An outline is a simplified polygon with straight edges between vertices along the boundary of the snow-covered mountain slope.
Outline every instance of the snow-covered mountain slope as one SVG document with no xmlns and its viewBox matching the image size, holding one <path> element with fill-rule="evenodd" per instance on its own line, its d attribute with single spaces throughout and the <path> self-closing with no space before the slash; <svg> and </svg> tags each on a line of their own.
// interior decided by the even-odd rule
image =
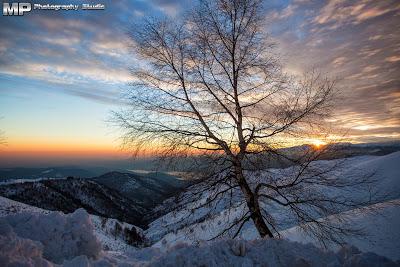
<svg viewBox="0 0 400 267">
<path fill-rule="evenodd" d="M 207 240 L 214 237 L 225 228 L 228 223 L 236 218 L 245 210 L 243 206 L 230 209 L 225 209 L 224 201 L 229 201 L 224 199 L 213 209 L 206 207 L 200 209 L 192 210 L 193 205 L 188 205 L 171 212 L 163 216 L 152 222 L 146 232 L 146 236 L 153 242 L 155 247 L 164 247 L 180 242 L 195 243 L 199 240 Z M 340 170 L 340 174 L 350 177 L 372 173 L 379 181 L 378 186 L 381 191 L 394 193 L 390 199 L 396 199 L 400 190 L 400 151 L 383 156 L 363 156 L 350 158 L 344 162 Z M 240 238 L 252 240 L 258 236 L 251 221 L 244 225 Z M 284 217 L 281 209 L 269 209 L 274 217 L 279 219 Z M 281 223 L 280 232 L 296 225 L 290 223 Z M 329 161 L 322 161 L 315 163 L 324 165 L 335 164 L 335 160 Z M 174 200 L 167 200 L 164 205 L 157 208 L 163 209 L 163 207 L 173 205 Z M 209 195 L 206 192 L 200 201 L 204 203 Z M 376 242 L 376 247 L 380 246 L 379 238 L 373 241 Z M 380 227 L 385 227 L 385 222 L 382 222 Z M 350 191 L 349 194 L 354 194 L 355 197 L 360 197 Z M 389 224 L 393 223 L 392 219 L 389 218 Z M 392 208 L 398 210 L 396 205 Z"/>
<path fill-rule="evenodd" d="M 373 253 L 363 253 L 354 247 L 347 246 L 336 252 L 322 250 L 314 246 L 282 240 L 275 239 L 246 241 L 236 240 L 221 240 L 214 242 L 202 243 L 196 246 L 190 246 L 182 244 L 169 248 L 166 253 L 156 248 L 148 248 L 128 251 L 110 252 L 104 251 L 96 235 L 93 220 L 82 208 L 71 214 L 65 215 L 58 212 L 52 212 L 46 215 L 36 212 L 24 212 L 0 218 L 0 266 L 44 266 L 51 267 L 58 266 L 71 267 L 84 266 L 88 267 L 113 266 L 127 267 L 148 266 L 239 266 L 299 267 L 304 266 L 316 267 L 323 266 L 339 267 L 343 266 L 350 267 L 369 266 L 373 267 L 384 266 L 399 266 L 400 264 Z"/>
<path fill-rule="evenodd" d="M 94 226 L 94 230 L 95 234 L 102 244 L 103 250 L 108 251 L 113 251 L 124 252 L 134 250 L 134 248 L 141 247 L 147 245 L 147 241 L 142 229 L 138 227 L 125 222 L 110 218 L 102 217 L 94 215 L 90 215 L 91 222 Z"/>
<path fill-rule="evenodd" d="M 400 260 L 400 232 L 399 228 L 400 224 L 400 199 L 389 201 L 372 205 L 380 211 L 376 214 L 366 212 L 362 209 L 356 209 L 344 212 L 343 215 L 347 216 L 350 223 L 356 225 L 362 229 L 362 236 L 350 236 L 346 238 L 345 242 L 354 246 L 355 246 L 364 252 L 368 252 L 372 251 L 378 254 L 392 259 L 393 260 Z M 313 243 L 318 245 L 318 241 L 305 234 L 300 226 L 296 226 L 281 232 L 282 236 L 292 241 L 304 243 Z M 335 220 L 335 216 L 330 216 L 323 220 Z M 331 248 L 335 248 L 334 244 L 330 244 Z"/>
<path fill-rule="evenodd" d="M 178 245 L 161 254 L 154 257 L 149 261 L 141 263 L 137 266 L 211 266 L 215 267 L 232 266 L 238 267 L 247 266 L 290 267 L 335 266 L 357 267 L 372 266 L 399 266 L 400 264 L 373 253 L 362 253 L 356 247 L 347 246 L 336 252 L 324 250 L 311 245 L 306 245 L 285 240 L 273 239 L 262 240 L 261 239 L 251 241 L 229 240 L 222 240 L 214 242 L 208 242 L 193 246 Z"/>
<path fill-rule="evenodd" d="M 26 204 L 19 202 L 3 197 L 0 196 L 0 217 L 2 217 L 23 212 L 39 213 L 43 214 L 47 214 L 51 212 L 51 211 L 43 209 Z"/>
<path fill-rule="evenodd" d="M 400 188 L 400 151 L 385 155 L 381 156 L 355 157 L 360 159 L 353 162 L 350 167 L 343 175 L 351 176 L 355 171 L 364 174 L 373 173 L 376 178 L 380 180 L 377 184 L 381 190 L 395 196 L 399 196 Z"/>
<path fill-rule="evenodd" d="M 101 242 L 103 250 L 108 251 L 114 251 L 123 252 L 132 250 L 136 247 L 143 247 L 147 242 L 142 229 L 136 226 L 115 219 L 89 214 L 89 216 L 94 228 L 94 233 L 99 241 Z M 15 201 L 4 197 L 0 197 L 0 218 L 11 215 L 27 212 L 33 214 L 41 214 L 46 215 L 52 213 L 52 211 L 39 208 Z"/>
<path fill-rule="evenodd" d="M 298 266 L 400 266 L 400 232 L 398 228 L 400 221 L 400 198 L 372 205 L 379 208 L 379 213 L 366 213 L 364 209 L 347 210 L 342 212 L 352 224 L 362 227 L 368 235 L 360 239 L 348 238 L 346 242 L 360 248 L 348 246 L 338 251 L 336 247 L 331 247 L 331 251 L 318 248 L 317 243 L 301 232 L 301 227 L 285 224 L 280 232 L 284 240 L 260 240 L 251 222 L 245 225 L 239 240 L 229 240 L 203 241 L 212 237 L 225 226 L 228 221 L 244 211 L 243 207 L 238 207 L 227 210 L 223 202 L 211 211 L 208 207 L 193 211 L 190 205 L 182 207 L 155 220 L 144 233 L 135 226 L 116 220 L 88 214 L 82 210 L 67 215 L 57 212 L 52 212 L 0 197 L 0 218 L 0 232 L 0 267 L 12 263 L 29 266 L 53 266 L 58 263 L 64 266 L 227 266 Z M 341 174 L 349 177 L 373 172 L 380 180 L 379 189 L 400 192 L 400 151 L 384 156 L 366 156 L 350 158 L 341 170 Z M 152 247 L 140 248 L 141 243 L 135 248 L 127 243 L 137 243 L 139 239 L 150 239 Z M 321 161 L 316 164 L 329 165 L 335 161 Z M 169 199 L 163 205 L 172 205 L 176 199 Z M 336 220 L 333 215 L 320 220 Z M 292 241 L 309 242 L 314 244 L 301 244 Z M 206 192 L 200 201 L 204 201 L 208 196 Z M 373 253 L 388 257 L 388 259 Z"/>
<path fill-rule="evenodd" d="M 29 182 L 10 184 L 6 184 L 0 185 L 0 195 L 21 202 L 45 209 L 62 211 L 66 213 L 72 212 L 79 208 L 85 208 L 89 213 L 107 217 L 111 217 L 137 225 L 142 226 L 142 219 L 144 214 L 150 210 L 133 201 L 120 195 L 120 193 L 103 185 L 87 179 L 54 179 L 52 180 L 43 180 L 35 182 Z"/>
<path fill-rule="evenodd" d="M 131 173 L 110 172 L 103 175 L 89 179 L 65 178 L 50 178 L 44 177 L 32 179 L 17 179 L 0 182 L 0 195 L 22 202 L 46 209 L 51 210 L 58 210 L 69 213 L 79 208 L 84 208 L 93 214 L 115 218 L 129 222 L 142 227 L 145 227 L 152 214 L 150 211 L 164 200 L 180 191 L 188 183 L 173 176 L 162 173 L 150 173 L 139 175 Z"/>
<path fill-rule="evenodd" d="M 144 207 L 149 209 L 153 208 L 157 205 L 162 203 L 162 201 L 179 191 L 187 184 L 183 181 L 173 176 L 161 173 L 150 173 L 139 175 L 132 173 L 114 172 L 110 172 L 91 179 L 98 183 L 104 185 L 121 193 L 125 197 L 130 199 Z"/>
</svg>

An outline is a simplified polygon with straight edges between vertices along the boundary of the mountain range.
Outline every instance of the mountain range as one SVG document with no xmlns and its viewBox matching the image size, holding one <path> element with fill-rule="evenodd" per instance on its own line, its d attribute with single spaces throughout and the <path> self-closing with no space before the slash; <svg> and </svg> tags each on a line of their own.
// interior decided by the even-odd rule
<svg viewBox="0 0 400 267">
<path fill-rule="evenodd" d="M 110 172 L 97 177 L 87 179 L 75 178 L 71 177 L 59 179 L 48 179 L 44 178 L 33 180 L 27 180 L 11 182 L 0 184 L 0 195 L 11 199 L 45 209 L 50 210 L 57 210 L 69 213 L 79 208 L 84 208 L 92 214 L 107 217 L 118 219 L 144 228 L 148 225 L 145 218 L 156 205 L 160 204 L 166 199 L 184 187 L 186 183 L 170 175 L 158 173 L 151 173 L 141 176 L 132 173 Z"/>
</svg>

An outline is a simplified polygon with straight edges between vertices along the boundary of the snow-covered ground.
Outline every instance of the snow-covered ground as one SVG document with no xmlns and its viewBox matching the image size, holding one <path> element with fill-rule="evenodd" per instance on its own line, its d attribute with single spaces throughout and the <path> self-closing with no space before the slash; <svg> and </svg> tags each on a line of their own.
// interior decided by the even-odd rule
<svg viewBox="0 0 400 267">
<path fill-rule="evenodd" d="M 310 244 L 303 244 L 286 240 L 270 239 L 257 239 L 252 241 L 236 240 L 221 240 L 213 242 L 205 242 L 195 245 L 177 244 L 164 252 L 157 248 L 147 248 L 139 250 L 114 253 L 102 250 L 101 244 L 96 235 L 91 218 L 82 208 L 67 216 L 57 212 L 46 214 L 38 212 L 24 212 L 0 218 L 0 266 L 62 266 L 67 267 L 88 266 L 119 266 L 123 267 L 132 266 L 264 266 L 275 267 L 292 266 L 296 267 L 307 266 L 378 266 L 399 266 L 400 262 L 395 262 L 373 253 L 364 253 L 351 246 L 346 246 L 335 252 L 320 249 Z"/>
<path fill-rule="evenodd" d="M 28 212 L 46 214 L 50 213 L 50 211 L 35 207 L 22 203 L 3 197 L 0 196 L 0 217 L 4 217 L 5 216 L 23 212 L 27 211 Z"/>
<path fill-rule="evenodd" d="M 356 225 L 363 230 L 362 236 L 351 236 L 346 238 L 347 243 L 357 247 L 360 250 L 364 252 L 374 252 L 378 254 L 392 259 L 393 260 L 400 260 L 400 199 L 399 199 L 373 205 L 380 210 L 376 213 L 365 213 L 363 209 L 358 209 L 344 212 L 344 213 L 352 224 Z M 307 235 L 306 236 L 299 226 L 295 226 L 281 232 L 283 238 L 293 241 L 304 243 L 313 243 L 318 245 L 318 242 Z M 327 220 L 335 220 L 334 215 L 327 218 Z M 332 248 L 336 248 L 335 246 L 331 244 Z"/>
<path fill-rule="evenodd" d="M 112 219 L 91 215 L 80 209 L 71 214 L 47 211 L 5 198 L 0 196 L 0 266 L 57 266 L 56 264 L 66 266 L 270 266 L 400 266 L 400 199 L 396 198 L 373 205 L 379 209 L 379 213 L 366 213 L 364 209 L 347 210 L 342 212 L 355 225 L 362 227 L 367 235 L 357 239 L 353 237 L 346 239 L 348 246 L 340 248 L 333 246 L 328 250 L 321 249 L 316 241 L 303 233 L 300 226 L 289 226 L 280 230 L 283 240 L 267 240 L 257 239 L 257 233 L 251 224 L 246 225 L 239 240 L 228 240 L 205 241 L 213 236 L 226 225 L 228 214 L 236 215 L 243 210 L 239 207 L 228 211 L 222 205 L 204 219 L 203 215 L 208 213 L 207 207 L 192 214 L 190 206 L 171 212 L 155 220 L 144 233 L 153 245 L 142 249 L 128 245 L 122 233 L 124 229 L 133 229 L 140 237 L 143 233 L 140 228 Z M 349 159 L 346 163 L 346 171 L 342 173 L 351 177 L 355 172 L 362 173 L 375 172 L 380 179 L 379 188 L 396 193 L 400 192 L 400 151 L 384 156 L 362 156 Z M 320 220 L 336 220 L 333 215 Z M 328 161 L 320 164 L 330 164 Z"/>
<path fill-rule="evenodd" d="M 121 222 L 115 219 L 110 218 L 106 218 L 94 215 L 89 214 L 90 220 L 94 228 L 94 233 L 98 239 L 101 243 L 104 250 L 108 250 L 112 251 L 123 252 L 134 249 L 136 248 L 127 244 L 123 237 L 123 229 L 130 229 L 135 227 L 136 231 L 142 235 L 142 230 L 138 227 L 134 226 L 125 222 Z M 0 217 L 4 217 L 10 215 L 17 214 L 25 212 L 36 214 L 49 214 L 53 212 L 51 211 L 45 210 L 9 199 L 0 196 Z M 117 223 L 121 228 L 120 232 L 115 232 Z M 61 212 L 58 213 L 62 214 Z"/>
<path fill-rule="evenodd" d="M 204 214 L 211 214 L 206 207 L 192 211 L 190 206 L 169 213 L 151 223 L 149 227 L 146 231 L 146 236 L 156 244 L 152 246 L 164 249 L 169 246 L 173 246 L 175 243 L 182 242 L 190 244 L 196 243 L 200 240 L 209 240 L 224 229 L 229 221 L 235 219 L 243 211 L 242 207 L 234 208 L 227 210 L 221 205 L 212 211 L 211 215 L 204 217 Z M 360 247 L 365 251 L 383 251 L 383 247 L 387 246 L 387 240 L 391 239 L 393 242 L 393 251 L 400 250 L 400 239 L 391 238 L 399 235 L 400 231 L 396 225 L 400 225 L 399 217 L 400 211 L 400 202 L 394 197 L 392 201 L 381 204 L 385 207 L 381 212 L 381 216 L 374 219 L 377 214 L 366 214 L 358 210 L 350 211 L 346 211 L 350 218 L 354 220 L 354 225 L 366 228 L 367 235 L 375 232 L 377 233 L 369 236 L 368 244 Z M 380 190 L 384 192 L 390 192 L 394 196 L 398 196 L 400 189 L 400 151 L 383 156 L 362 156 L 351 158 L 345 161 L 342 170 L 344 176 L 352 177 L 365 174 L 372 173 L 380 180 L 378 184 Z M 240 236 L 243 239 L 250 240 L 259 237 L 252 223 L 248 222 L 244 227 Z M 387 251 L 387 255 L 394 259 L 400 259 L 400 253 L 394 253 Z M 366 240 L 358 241 L 352 239 L 346 241 L 352 244 L 358 245 Z M 322 161 L 318 164 L 332 164 L 333 161 Z M 287 227 L 283 227 L 281 231 L 294 227 L 288 223 Z M 386 232 L 379 235 L 381 228 L 384 228 Z M 208 196 L 206 193 L 200 201 L 204 201 Z M 279 216 L 280 209 L 275 212 Z M 360 224 L 365 221 L 369 223 Z M 391 232 L 396 232 L 396 234 L 391 234 Z"/>
<path fill-rule="evenodd" d="M 348 237 L 345 241 L 349 244 L 357 247 L 364 252 L 374 252 L 395 260 L 400 260 L 400 199 L 382 203 L 376 204 L 380 209 L 377 214 L 373 213 L 365 213 L 365 211 L 359 209 L 347 211 L 342 213 L 348 217 L 348 222 L 353 224 L 362 229 L 362 236 Z M 173 246 L 178 243 L 195 244 L 200 240 L 206 240 L 216 234 L 209 230 L 210 222 L 206 221 L 189 228 L 191 229 L 184 228 L 176 232 L 166 234 L 160 241 L 156 242 L 153 246 L 159 248 L 163 251 L 167 251 L 169 247 Z M 313 239 L 302 231 L 300 227 L 296 226 L 280 232 L 281 237 L 293 241 L 305 243 L 312 243 L 318 246 L 320 245 L 317 240 Z M 257 239 L 258 235 L 254 228 L 248 227 L 241 235 L 242 239 L 249 240 Z M 329 244 L 331 249 L 337 249 L 337 245 Z M 326 219 L 334 220 L 334 215 Z M 211 228 L 216 231 L 221 229 Z M 219 219 L 214 219 L 212 223 Z"/>
</svg>

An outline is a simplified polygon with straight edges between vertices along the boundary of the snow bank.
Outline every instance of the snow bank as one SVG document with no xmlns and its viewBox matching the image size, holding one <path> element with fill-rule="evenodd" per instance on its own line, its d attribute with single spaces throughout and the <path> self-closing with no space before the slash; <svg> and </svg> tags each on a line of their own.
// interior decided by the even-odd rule
<svg viewBox="0 0 400 267">
<path fill-rule="evenodd" d="M 357 248 L 349 246 L 343 248 L 336 253 L 322 250 L 310 244 L 302 244 L 285 240 L 272 239 L 266 240 L 259 239 L 254 241 L 234 240 L 224 240 L 211 243 L 204 243 L 198 246 L 190 246 L 182 244 L 177 245 L 171 248 L 163 255 L 154 257 L 148 262 L 141 262 L 140 266 L 214 266 L 218 267 L 227 266 L 259 266 L 278 267 L 291 266 L 295 267 L 346 266 L 350 267 L 367 266 L 371 267 L 376 266 L 400 266 L 399 262 L 393 262 L 388 259 L 373 253 L 362 253 Z M 142 256 L 143 252 L 139 252 L 138 256 Z"/>
<path fill-rule="evenodd" d="M 118 251 L 123 252 L 134 249 L 136 249 L 130 245 L 138 246 L 134 241 L 142 241 L 145 245 L 145 237 L 142 229 L 138 227 L 116 219 L 100 217 L 95 215 L 89 214 L 89 216 L 94 228 L 94 233 L 99 241 L 101 242 L 104 250 Z M 52 211 L 42 209 L 22 203 L 0 196 L 0 217 L 8 216 L 13 214 L 26 212 L 33 213 L 48 214 L 52 212 Z M 115 227 L 118 222 L 123 230 L 118 235 L 115 231 Z M 139 240 L 132 241 L 132 235 L 135 231 Z"/>
<path fill-rule="evenodd" d="M 366 211 L 362 208 L 344 212 L 342 213 L 349 221 L 352 224 L 363 230 L 364 236 L 350 236 L 345 238 L 345 242 L 355 246 L 365 252 L 372 251 L 379 254 L 394 260 L 400 260 L 400 233 L 399 229 L 400 221 L 400 199 L 389 201 L 383 203 L 379 203 L 369 207 L 379 210 L 378 214 Z M 283 231 L 280 234 L 289 240 L 304 243 L 312 243 L 318 245 L 318 241 L 303 232 L 301 226 L 296 226 Z M 323 220 L 330 220 L 335 221 L 335 215 L 327 217 Z M 335 249 L 338 247 L 333 244 L 329 244 L 330 249 Z"/>
<path fill-rule="evenodd" d="M 35 261 L 38 257 L 40 258 L 42 252 L 45 259 L 55 263 L 61 263 L 65 260 L 70 260 L 77 256 L 82 255 L 95 259 L 99 257 L 101 252 L 101 244 L 95 236 L 89 215 L 84 209 L 77 209 L 74 213 L 66 215 L 57 212 L 53 212 L 47 215 L 25 212 L 14 215 L 7 216 L 0 219 L 1 231 L 1 244 L 0 242 L 1 254 L 0 263 L 2 259 L 10 258 L 15 258 L 14 252 L 22 254 L 19 256 Z M 8 266 L 5 264 L 0 264 L 2 266 Z M 33 255 L 27 252 L 32 251 Z M 21 246 L 21 251 L 17 248 Z"/>
<path fill-rule="evenodd" d="M 17 236 L 13 231 L 10 225 L 8 225 L 3 219 L 0 223 L 0 266 L 53 266 L 48 261 L 42 258 L 42 253 L 43 245 L 39 242 L 28 239 L 24 239 Z"/>
<path fill-rule="evenodd" d="M 304 244 L 283 240 L 272 239 L 247 241 L 243 240 L 221 240 L 214 242 L 203 242 L 197 245 L 176 244 L 175 246 L 167 248 L 165 252 L 157 248 L 149 248 L 118 254 L 109 253 L 101 250 L 101 245 L 94 235 L 94 229 L 89 216 L 84 210 L 80 209 L 71 214 L 66 215 L 56 212 L 45 214 L 24 212 L 19 214 L 7 216 L 0 219 L 0 266 L 56 266 L 73 267 L 80 266 L 84 267 L 145 266 L 253 266 L 283 267 L 288 266 L 298 267 L 327 266 L 333 267 L 338 266 L 356 267 L 361 266 L 400 266 L 400 264 L 373 253 L 363 253 L 354 247 L 346 247 L 335 253 L 331 251 L 322 250 L 311 244 Z"/>
</svg>

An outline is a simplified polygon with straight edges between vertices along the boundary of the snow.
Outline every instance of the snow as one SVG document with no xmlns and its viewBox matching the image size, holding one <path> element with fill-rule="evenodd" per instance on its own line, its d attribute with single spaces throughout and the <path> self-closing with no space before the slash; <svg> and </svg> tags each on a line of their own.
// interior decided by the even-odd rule
<svg viewBox="0 0 400 267">
<path fill-rule="evenodd" d="M 193 244 L 201 240 L 208 240 L 215 236 L 243 212 L 243 208 L 238 208 L 226 209 L 221 205 L 211 211 L 207 206 L 191 213 L 192 204 L 182 209 L 175 211 L 169 213 L 151 223 L 149 227 L 146 231 L 146 236 L 153 241 L 155 247 L 162 249 L 169 245 L 183 242 L 189 244 Z M 394 200 L 399 196 L 400 188 L 400 151 L 383 156 L 362 156 L 350 158 L 344 162 L 341 175 L 349 177 L 371 173 L 375 173 L 375 177 L 379 178 L 378 189 L 384 192 L 391 192 Z M 368 247 L 361 246 L 364 251 L 384 251 L 381 248 L 385 246 L 384 238 L 391 238 L 390 231 L 394 231 L 398 234 L 400 231 L 394 227 L 398 221 L 392 214 L 398 214 L 400 211 L 400 206 L 389 201 L 391 209 L 383 209 L 384 215 L 375 220 L 376 215 L 359 213 L 357 211 L 349 212 L 354 218 L 354 225 L 366 227 L 376 232 L 373 226 L 366 225 L 359 223 L 364 220 L 373 221 L 380 224 L 378 229 L 384 228 L 388 231 L 383 239 L 378 235 L 370 237 L 371 241 Z M 252 222 L 248 222 L 243 228 L 241 235 L 241 239 L 251 240 L 259 237 Z M 272 210 L 271 214 L 278 218 L 285 219 L 281 209 L 276 211 Z M 335 164 L 335 160 L 329 161 L 322 161 L 315 163 L 323 165 Z M 282 224 L 281 232 L 296 225 L 288 224 Z M 347 241 L 358 246 L 366 240 L 358 242 L 353 239 Z M 209 195 L 205 193 L 200 202 L 204 202 Z M 400 238 L 396 240 L 392 240 L 398 248 Z M 356 196 L 354 192 L 349 192 L 352 196 Z M 391 230 L 387 227 L 384 225 L 391 225 Z M 206 214 L 211 214 L 207 217 L 202 217 Z M 393 259 L 400 259 L 399 252 L 398 257 Z M 390 256 L 393 254 L 386 254 L 385 255 Z"/>
<path fill-rule="evenodd" d="M 131 245 L 127 244 L 127 243 L 124 239 L 124 229 L 130 229 L 134 228 L 136 232 L 144 238 L 143 230 L 138 227 L 125 222 L 120 221 L 115 219 L 102 217 L 94 215 L 90 215 L 91 220 L 95 230 L 95 234 L 102 244 L 104 250 L 111 251 L 115 251 L 124 252 L 136 250 L 136 248 Z M 121 227 L 121 231 L 122 232 L 118 233 L 114 230 L 117 223 Z"/>
<path fill-rule="evenodd" d="M 153 222 L 145 232 L 146 236 L 154 243 L 152 247 L 136 248 L 127 244 L 122 235 L 115 232 L 116 223 L 123 229 L 133 229 L 141 235 L 145 234 L 140 228 L 117 220 L 88 214 L 85 210 L 79 209 L 69 215 L 58 212 L 52 212 L 0 197 L 0 266 L 79 266 L 209 266 L 292 266 L 296 267 L 309 266 L 400 266 L 400 198 L 393 196 L 389 201 L 375 204 L 370 207 L 379 209 L 379 213 L 369 213 L 363 208 L 344 211 L 340 214 L 349 218 L 350 223 L 361 227 L 368 236 L 361 238 L 349 237 L 345 241 L 349 244 L 342 248 L 329 244 L 328 249 L 322 249 L 317 241 L 302 232 L 302 226 L 295 226 L 288 224 L 280 232 L 283 239 L 259 239 L 251 221 L 247 224 L 238 240 L 226 239 L 205 242 L 225 227 L 228 222 L 244 210 L 240 206 L 229 210 L 222 204 L 212 211 L 210 216 L 203 217 L 211 211 L 206 207 L 192 213 L 190 205 L 175 212 L 171 212 Z M 400 192 L 400 151 L 384 156 L 364 156 L 351 158 L 346 163 L 346 169 L 341 174 L 350 177 L 364 173 L 375 172 L 380 181 L 379 185 L 380 189 L 396 193 Z M 335 214 L 321 219 L 335 222 Z M 322 161 L 317 164 L 331 164 L 335 161 Z M 205 201 L 209 194 L 205 193 L 201 201 Z"/>
<path fill-rule="evenodd" d="M 100 256 L 101 248 L 101 244 L 96 237 L 94 233 L 94 229 L 88 213 L 83 209 L 78 209 L 73 213 L 66 215 L 59 212 L 54 212 L 44 215 L 36 213 L 24 212 L 13 215 L 6 216 L 0 219 L 1 223 L 11 237 L 14 233 L 20 238 L 29 239 L 35 241 L 39 241 L 43 246 L 43 257 L 56 263 L 61 263 L 65 260 L 68 260 L 80 255 L 85 255 L 96 260 Z"/>
<path fill-rule="evenodd" d="M 351 172 L 355 170 L 359 171 L 362 174 L 375 173 L 375 177 L 380 178 L 378 185 L 382 191 L 383 191 L 396 196 L 399 197 L 400 187 L 400 151 L 383 156 L 372 156 L 368 157 L 363 160 L 358 160 L 352 164 L 350 170 L 344 173 L 344 175 L 351 175 Z"/>
<path fill-rule="evenodd" d="M 4 217 L 0 221 L 0 266 L 54 266 L 61 263 L 63 267 L 132 266 L 264 266 L 275 267 L 292 266 L 296 267 L 307 266 L 399 266 L 399 264 L 373 253 L 364 253 L 351 246 L 347 246 L 336 252 L 321 249 L 311 244 L 303 244 L 286 240 L 272 239 L 258 239 L 250 241 L 240 240 L 220 240 L 213 242 L 203 242 L 197 245 L 176 244 L 165 252 L 155 248 L 149 248 L 128 252 L 124 254 L 109 253 L 101 250 L 100 242 L 96 238 L 89 214 L 81 208 L 73 213 L 66 215 L 56 212 L 45 214 L 25 212 Z"/>
<path fill-rule="evenodd" d="M 0 265 L 3 266 L 53 266 L 50 262 L 44 259 L 43 258 L 42 253 L 43 245 L 39 242 L 28 239 L 24 239 L 16 236 L 12 229 L 9 225 L 4 223 L 5 222 L 0 221 Z"/>
<path fill-rule="evenodd" d="M 400 260 L 400 233 L 399 229 L 400 223 L 400 199 L 384 202 L 373 205 L 375 208 L 379 208 L 379 215 L 366 212 L 362 209 L 357 209 L 345 212 L 343 214 L 348 217 L 351 224 L 356 225 L 363 230 L 363 237 L 347 237 L 345 241 L 347 243 L 357 247 L 364 252 L 374 252 L 378 254 L 389 258 L 393 260 Z M 313 243 L 318 245 L 317 241 L 309 236 L 304 234 L 300 227 L 296 226 L 281 232 L 282 236 L 292 241 L 295 241 L 303 243 Z M 335 216 L 330 216 L 324 220 L 335 220 Z M 330 248 L 334 249 L 337 248 L 334 244 L 330 244 Z"/>
<path fill-rule="evenodd" d="M 312 266 L 373 266 L 399 266 L 399 265 L 385 258 L 372 253 L 362 253 L 356 247 L 347 246 L 335 253 L 334 252 L 320 249 L 310 244 L 304 244 L 276 239 L 258 239 L 253 241 L 235 240 L 222 240 L 210 243 L 208 242 L 203 243 L 198 246 L 191 246 L 179 244 L 171 248 L 165 253 L 160 256 L 153 257 L 151 261 L 143 265 L 152 266 L 213 266 L 217 267 L 226 266 L 265 266 L 272 267 L 291 266 L 295 267 Z"/>
<path fill-rule="evenodd" d="M 138 227 L 125 222 L 121 222 L 115 219 L 111 218 L 106 218 L 90 214 L 89 216 L 94 228 L 94 232 L 97 238 L 101 243 L 104 250 L 116 251 L 125 252 L 131 250 L 135 250 L 136 248 L 129 245 L 124 240 L 123 236 L 123 232 L 116 235 L 113 231 L 116 223 L 120 224 L 122 229 L 130 229 L 134 227 L 138 233 L 144 236 L 143 230 Z M 44 214 L 48 214 L 52 212 L 47 210 L 46 210 L 32 206 L 22 203 L 0 196 L 0 217 L 11 215 L 24 212 Z"/>
<path fill-rule="evenodd" d="M 20 213 L 26 211 L 36 213 L 38 213 L 47 214 L 51 212 L 40 208 L 39 208 L 22 203 L 3 197 L 0 196 L 0 217 L 3 217 L 12 214 Z"/>
</svg>

